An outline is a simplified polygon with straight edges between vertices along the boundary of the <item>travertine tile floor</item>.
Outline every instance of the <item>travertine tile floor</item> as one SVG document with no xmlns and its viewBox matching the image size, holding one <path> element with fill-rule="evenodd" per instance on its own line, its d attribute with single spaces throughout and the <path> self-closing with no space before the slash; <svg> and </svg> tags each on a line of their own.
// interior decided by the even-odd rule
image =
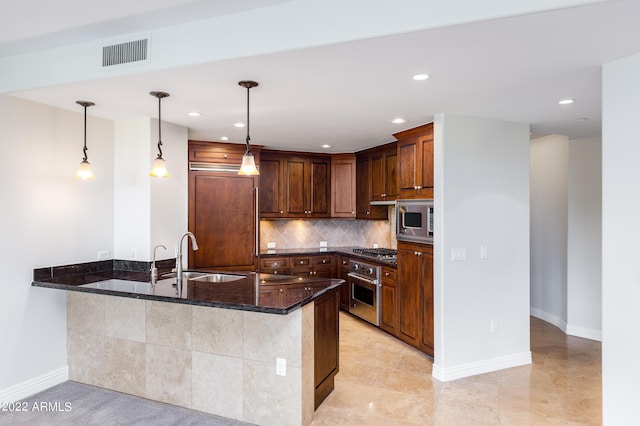
<svg viewBox="0 0 640 426">
<path fill-rule="evenodd" d="M 535 318 L 531 318 L 531 345 L 533 364 L 448 382 L 439 382 L 431 377 L 432 361 L 421 353 L 346 313 L 340 312 L 340 371 L 336 378 L 335 389 L 314 414 L 313 425 L 536 425 L 601 425 L 601 343 L 594 341 L 568 336 L 555 327 Z"/>
</svg>

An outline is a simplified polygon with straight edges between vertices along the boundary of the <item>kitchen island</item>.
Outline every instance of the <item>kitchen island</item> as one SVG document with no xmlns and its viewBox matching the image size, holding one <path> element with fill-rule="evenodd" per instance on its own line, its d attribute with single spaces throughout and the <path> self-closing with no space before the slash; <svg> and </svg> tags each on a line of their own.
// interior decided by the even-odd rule
<svg viewBox="0 0 640 426">
<path fill-rule="evenodd" d="M 160 279 L 154 287 L 149 284 L 148 273 L 131 271 L 93 270 L 66 275 L 64 267 L 34 270 L 34 286 L 67 290 L 68 335 L 67 339 L 69 379 L 76 381 L 256 424 L 311 424 L 314 409 L 333 390 L 333 379 L 338 370 L 338 289 L 342 280 L 273 276 L 266 274 L 240 274 L 233 281 L 219 282 L 185 280 L 178 298 L 174 284 L 175 278 Z M 288 297 L 273 297 L 274 292 Z"/>
</svg>

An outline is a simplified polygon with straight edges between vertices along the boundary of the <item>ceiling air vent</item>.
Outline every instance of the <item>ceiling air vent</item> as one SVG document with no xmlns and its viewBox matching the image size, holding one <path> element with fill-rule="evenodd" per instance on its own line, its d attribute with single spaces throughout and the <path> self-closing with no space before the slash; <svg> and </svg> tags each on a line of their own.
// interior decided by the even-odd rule
<svg viewBox="0 0 640 426">
<path fill-rule="evenodd" d="M 102 58 L 102 66 L 105 67 L 130 63 L 135 62 L 146 61 L 148 56 L 148 39 L 142 39 L 133 41 L 121 43 L 103 47 Z"/>
</svg>

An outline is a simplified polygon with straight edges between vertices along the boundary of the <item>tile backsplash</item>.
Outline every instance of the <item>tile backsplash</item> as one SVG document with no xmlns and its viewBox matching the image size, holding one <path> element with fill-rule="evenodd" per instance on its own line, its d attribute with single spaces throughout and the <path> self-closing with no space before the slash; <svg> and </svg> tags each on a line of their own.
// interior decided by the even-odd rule
<svg viewBox="0 0 640 426">
<path fill-rule="evenodd" d="M 260 222 L 260 250 L 267 250 L 269 241 L 276 243 L 276 249 L 310 248 L 319 247 L 321 241 L 326 241 L 329 247 L 352 246 L 372 247 L 377 243 L 379 247 L 394 248 L 398 247 L 395 237 L 395 209 L 389 208 L 389 220 L 345 220 L 337 219 L 315 220 L 264 220 Z"/>
</svg>

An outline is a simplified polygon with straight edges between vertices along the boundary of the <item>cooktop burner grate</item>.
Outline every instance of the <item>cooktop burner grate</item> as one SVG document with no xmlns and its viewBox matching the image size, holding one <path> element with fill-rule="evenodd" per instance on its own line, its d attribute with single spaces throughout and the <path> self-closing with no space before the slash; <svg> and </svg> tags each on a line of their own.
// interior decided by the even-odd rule
<svg viewBox="0 0 640 426">
<path fill-rule="evenodd" d="M 393 258 L 397 257 L 397 250 L 393 249 L 383 248 L 354 248 L 353 251 L 354 253 L 361 254 L 368 256 L 388 258 Z"/>
</svg>

